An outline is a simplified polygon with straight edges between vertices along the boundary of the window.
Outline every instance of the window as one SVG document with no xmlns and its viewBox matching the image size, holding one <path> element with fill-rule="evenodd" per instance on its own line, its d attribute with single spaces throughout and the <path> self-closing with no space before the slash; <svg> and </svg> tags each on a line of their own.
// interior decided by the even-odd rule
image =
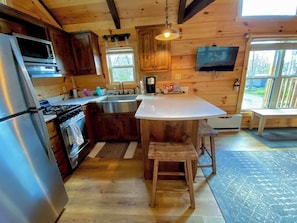
<svg viewBox="0 0 297 223">
<path fill-rule="evenodd" d="M 297 3 L 297 1 L 291 0 L 242 0 L 242 4 L 241 13 L 242 16 L 278 16 L 276 15 L 285 16 L 292 16 L 296 15 Z"/>
<path fill-rule="evenodd" d="M 253 40 L 250 45 L 251 49 L 249 53 L 248 64 L 246 76 L 246 82 L 245 86 L 242 106 L 242 110 L 246 110 L 260 108 L 290 108 L 297 107 L 297 37 L 296 39 L 278 40 Z"/>
<path fill-rule="evenodd" d="M 110 81 L 111 83 L 124 82 L 135 82 L 135 77 L 134 56 L 134 52 L 133 48 L 129 47 L 124 47 L 126 48 L 117 48 L 107 49 L 106 52 L 107 63 L 109 72 Z"/>
</svg>

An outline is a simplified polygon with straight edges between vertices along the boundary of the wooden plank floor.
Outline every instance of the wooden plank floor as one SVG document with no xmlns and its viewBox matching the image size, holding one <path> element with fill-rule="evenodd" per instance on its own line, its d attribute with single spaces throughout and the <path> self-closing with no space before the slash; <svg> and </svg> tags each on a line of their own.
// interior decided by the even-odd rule
<svg viewBox="0 0 297 223">
<path fill-rule="evenodd" d="M 167 223 L 171 222 L 180 223 L 223 223 L 224 220 L 208 185 L 203 175 L 199 170 L 194 184 L 196 204 L 195 210 L 189 208 L 190 203 L 188 193 L 180 194 L 170 193 L 162 194 L 158 194 L 157 199 L 158 202 L 156 208 L 150 208 L 151 181 L 147 181 L 143 180 L 143 170 L 141 156 L 141 148 L 139 144 L 134 159 L 116 160 L 107 160 L 95 158 L 87 158 L 67 181 L 65 185 L 70 200 L 63 213 L 58 221 L 60 223 L 66 223 L 70 222 L 74 223 L 119 223 Z M 265 150 L 267 148 L 244 132 L 242 131 L 238 133 L 220 133 L 216 140 L 216 144 L 217 150 Z M 163 184 L 175 184 L 178 182 L 172 181 L 164 181 Z"/>
</svg>

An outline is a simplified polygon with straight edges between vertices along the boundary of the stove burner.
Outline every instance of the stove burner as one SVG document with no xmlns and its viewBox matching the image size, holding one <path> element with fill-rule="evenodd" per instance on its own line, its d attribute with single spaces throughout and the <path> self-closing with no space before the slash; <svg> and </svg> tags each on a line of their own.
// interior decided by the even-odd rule
<svg viewBox="0 0 297 223">
<path fill-rule="evenodd" d="M 79 105 L 55 105 L 43 110 L 43 113 L 47 115 L 50 115 L 51 114 L 59 116 L 78 108 L 82 106 Z"/>
</svg>

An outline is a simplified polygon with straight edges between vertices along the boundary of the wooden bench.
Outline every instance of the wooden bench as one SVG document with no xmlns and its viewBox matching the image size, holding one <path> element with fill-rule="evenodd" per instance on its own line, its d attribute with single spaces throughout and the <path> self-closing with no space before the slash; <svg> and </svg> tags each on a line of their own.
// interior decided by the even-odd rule
<svg viewBox="0 0 297 223">
<path fill-rule="evenodd" d="M 189 193 L 190 198 L 191 208 L 195 209 L 195 198 L 193 184 L 193 177 L 194 179 L 192 168 L 192 161 L 196 163 L 198 159 L 197 153 L 193 144 L 181 143 L 159 142 L 150 142 L 148 154 L 148 158 L 154 160 L 153 177 L 152 188 L 151 203 L 151 207 L 155 206 L 156 197 L 156 193 L 164 190 L 157 188 L 158 176 L 161 175 L 169 175 L 184 176 L 186 181 L 187 186 L 187 190 Z M 173 162 L 184 163 L 184 172 L 159 171 L 159 162 Z M 184 192 L 177 189 L 179 188 L 175 188 L 171 191 L 180 192 Z"/>
<path fill-rule="evenodd" d="M 258 134 L 258 135 L 262 135 L 265 125 L 267 119 L 286 118 L 292 118 L 297 117 L 297 109 L 254 109 L 256 110 L 252 110 L 252 114 L 250 122 L 250 126 L 249 129 L 251 129 L 253 128 L 253 124 L 255 117 L 255 116 L 259 117 Z"/>
</svg>

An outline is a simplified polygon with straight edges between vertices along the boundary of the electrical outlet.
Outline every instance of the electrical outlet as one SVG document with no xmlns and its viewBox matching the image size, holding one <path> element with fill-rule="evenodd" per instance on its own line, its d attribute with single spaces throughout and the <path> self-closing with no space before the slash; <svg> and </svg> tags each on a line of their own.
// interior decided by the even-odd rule
<svg viewBox="0 0 297 223">
<path fill-rule="evenodd" d="M 187 93 L 188 93 L 189 89 L 189 87 L 185 86 L 187 87 L 180 87 L 181 91 Z"/>
<path fill-rule="evenodd" d="M 175 74 L 175 80 L 181 80 L 181 74 Z"/>
<path fill-rule="evenodd" d="M 64 85 L 62 88 L 63 93 L 66 93 L 67 91 L 66 87 Z"/>
</svg>

